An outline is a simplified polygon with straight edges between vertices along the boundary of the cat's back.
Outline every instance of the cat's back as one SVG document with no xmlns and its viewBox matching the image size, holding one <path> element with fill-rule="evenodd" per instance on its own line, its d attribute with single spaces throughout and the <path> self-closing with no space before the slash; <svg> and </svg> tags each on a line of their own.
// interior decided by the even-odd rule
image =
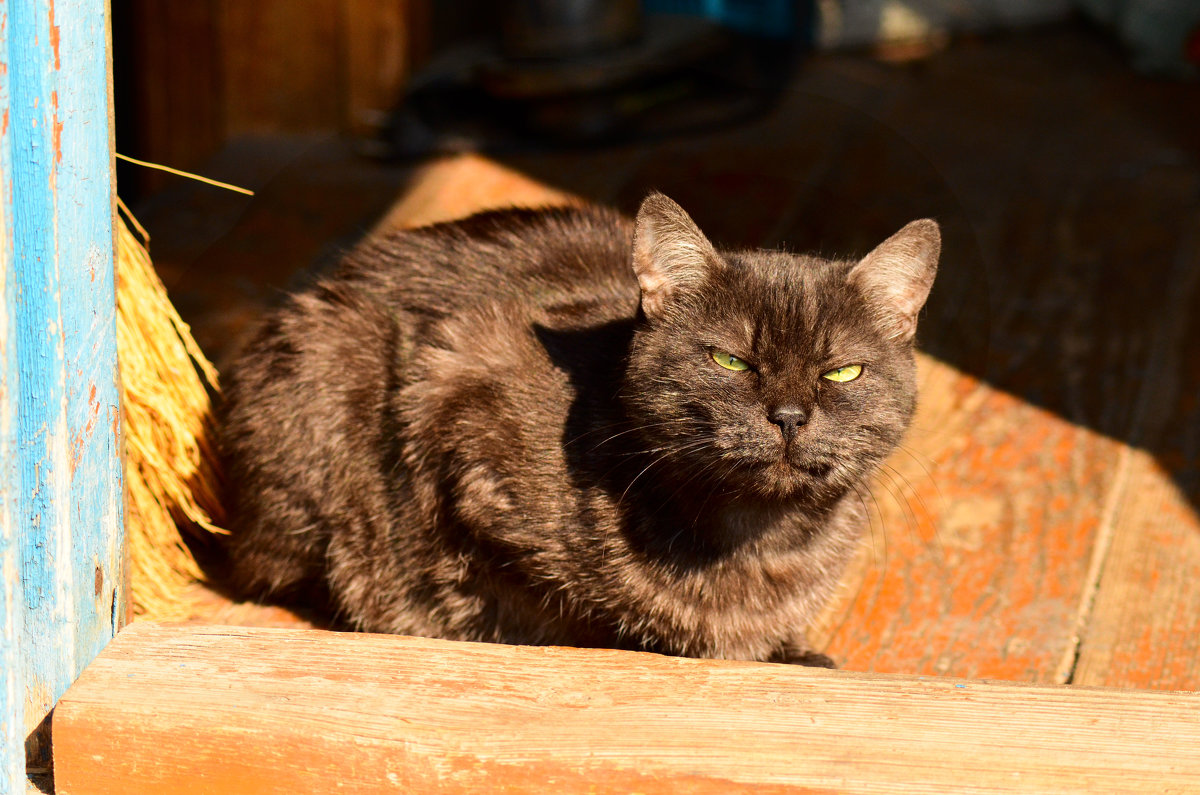
<svg viewBox="0 0 1200 795">
<path fill-rule="evenodd" d="M 394 231 L 369 240 L 347 255 L 334 278 L 358 285 L 391 304 L 428 316 L 442 317 L 479 307 L 511 302 L 531 309 L 614 301 L 625 306 L 637 299 L 637 287 L 630 268 L 631 222 L 613 210 L 591 206 L 574 206 L 553 208 L 495 210 L 418 229 Z"/>
</svg>

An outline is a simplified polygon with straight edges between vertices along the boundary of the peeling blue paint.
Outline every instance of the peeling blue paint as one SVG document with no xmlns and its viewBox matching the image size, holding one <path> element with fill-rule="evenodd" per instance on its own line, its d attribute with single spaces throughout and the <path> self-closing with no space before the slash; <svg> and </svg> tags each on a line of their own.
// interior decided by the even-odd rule
<svg viewBox="0 0 1200 795">
<path fill-rule="evenodd" d="M 118 390 L 116 361 L 111 131 L 109 121 L 107 3 L 103 0 L 26 0 L 0 4 L 0 291 L 4 292 L 0 321 L 0 404 L 0 697 L 0 793 L 24 788 L 24 741 L 83 668 L 114 635 L 116 618 L 124 614 L 123 525 Z"/>
</svg>

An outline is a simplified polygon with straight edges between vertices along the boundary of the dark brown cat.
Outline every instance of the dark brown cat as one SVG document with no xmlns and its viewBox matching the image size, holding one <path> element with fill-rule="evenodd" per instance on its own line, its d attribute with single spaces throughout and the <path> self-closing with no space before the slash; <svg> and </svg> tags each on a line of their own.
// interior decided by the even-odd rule
<svg viewBox="0 0 1200 795">
<path fill-rule="evenodd" d="M 250 594 L 304 602 L 327 601 L 345 623 L 364 630 L 511 643 L 619 647 L 681 655 L 829 664 L 805 646 L 804 631 L 828 597 L 865 524 L 865 481 L 899 441 L 915 408 L 913 341 L 917 317 L 933 281 L 941 238 L 933 220 L 914 221 L 857 263 L 764 251 L 717 251 L 676 203 L 657 193 L 644 200 L 635 223 L 598 208 L 495 212 L 369 241 L 350 254 L 333 276 L 294 296 L 271 316 L 228 376 L 223 433 L 235 525 L 230 547 L 234 582 Z"/>
</svg>

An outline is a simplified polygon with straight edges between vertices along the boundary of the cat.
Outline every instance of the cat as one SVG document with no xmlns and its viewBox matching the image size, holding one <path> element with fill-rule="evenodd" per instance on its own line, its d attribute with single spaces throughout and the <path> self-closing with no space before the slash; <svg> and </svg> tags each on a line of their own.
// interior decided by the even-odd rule
<svg viewBox="0 0 1200 795">
<path fill-rule="evenodd" d="M 672 199 L 652 192 L 632 220 L 600 207 L 491 211 L 457 221 L 370 239 L 347 254 L 334 273 L 291 297 L 270 315 L 227 375 L 221 438 L 234 524 L 228 546 L 232 583 L 246 595 L 327 606 L 342 624 L 360 630 L 502 643 L 622 648 L 685 656 L 833 665 L 806 643 L 805 630 L 828 599 L 865 526 L 868 478 L 901 439 L 915 408 L 914 333 L 937 268 L 941 235 L 934 220 L 914 220 L 859 261 L 835 261 L 768 250 L 719 251 Z"/>
</svg>

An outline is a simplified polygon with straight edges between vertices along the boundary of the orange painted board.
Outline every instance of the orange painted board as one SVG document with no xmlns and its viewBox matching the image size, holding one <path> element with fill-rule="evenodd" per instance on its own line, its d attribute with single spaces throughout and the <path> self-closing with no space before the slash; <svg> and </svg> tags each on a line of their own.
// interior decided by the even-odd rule
<svg viewBox="0 0 1200 795">
<path fill-rule="evenodd" d="M 645 793 L 836 792 L 1184 791 L 1200 785 L 1200 694 L 1157 693 L 839 672 L 782 665 L 680 659 L 635 652 L 506 646 L 348 633 L 140 623 L 124 630 L 59 703 L 54 716 L 55 790 L 61 795 L 224 792 L 267 793 L 380 792 L 641 792 Z"/>
<path fill-rule="evenodd" d="M 922 396 L 914 426 L 871 490 L 872 528 L 862 555 L 842 583 L 841 593 L 812 640 L 848 669 L 993 678 L 1037 682 L 1064 682 L 1069 677 L 1077 639 L 1079 614 L 1090 587 L 1097 538 L 1106 518 L 1105 506 L 1118 484 L 1118 465 L 1125 448 L 1108 438 L 1066 422 L 933 359 L 921 357 Z"/>
<path fill-rule="evenodd" d="M 1080 684 L 1200 691 L 1200 517 L 1195 506 L 1163 467 L 1147 454 L 1139 451 L 1133 460 L 1127 494 L 1117 518 L 1116 528 L 1079 654 L 1078 666 L 1073 681 Z"/>
</svg>

